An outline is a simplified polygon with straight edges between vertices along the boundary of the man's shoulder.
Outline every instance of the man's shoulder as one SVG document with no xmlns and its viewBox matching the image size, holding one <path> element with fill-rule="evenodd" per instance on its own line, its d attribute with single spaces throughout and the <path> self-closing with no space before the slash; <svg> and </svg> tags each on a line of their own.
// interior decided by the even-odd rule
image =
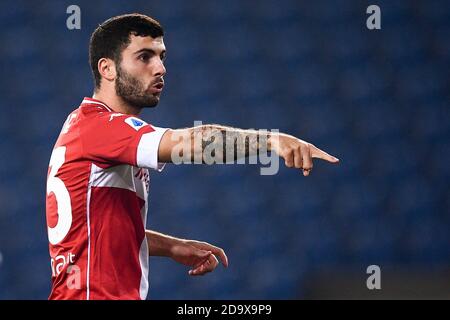
<svg viewBox="0 0 450 320">
<path fill-rule="evenodd" d="M 81 127 L 86 128 L 90 128 L 95 131 L 99 130 L 104 131 L 108 131 L 113 130 L 117 135 L 118 131 L 128 134 L 132 134 L 137 132 L 141 132 L 141 129 L 148 127 L 149 124 L 147 122 L 136 116 L 117 112 L 98 112 L 97 114 L 83 115 L 82 120 Z"/>
</svg>

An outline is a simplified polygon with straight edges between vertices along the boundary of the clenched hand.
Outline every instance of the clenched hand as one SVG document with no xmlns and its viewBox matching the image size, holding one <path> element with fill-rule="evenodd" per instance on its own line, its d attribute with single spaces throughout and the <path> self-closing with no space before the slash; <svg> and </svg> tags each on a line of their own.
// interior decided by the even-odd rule
<svg viewBox="0 0 450 320">
<path fill-rule="evenodd" d="M 219 248 L 208 243 L 192 240 L 186 240 L 181 242 L 172 248 L 172 258 L 179 263 L 192 267 L 189 271 L 189 275 L 196 276 L 205 274 L 214 270 L 218 266 L 219 262 L 217 258 L 218 257 L 224 266 L 228 268 L 228 259 L 223 249 Z"/>
</svg>

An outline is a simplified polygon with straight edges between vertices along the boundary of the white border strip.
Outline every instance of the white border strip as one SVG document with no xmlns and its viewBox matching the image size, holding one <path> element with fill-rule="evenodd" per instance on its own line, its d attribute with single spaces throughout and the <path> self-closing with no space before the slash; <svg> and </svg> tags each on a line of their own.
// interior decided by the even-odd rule
<svg viewBox="0 0 450 320">
<path fill-rule="evenodd" d="M 88 184 L 87 197 L 86 203 L 87 209 L 86 207 L 87 221 L 87 232 L 88 240 L 87 261 L 87 265 L 86 284 L 86 300 L 90 300 L 90 285 L 89 281 L 90 273 L 90 247 L 91 243 L 90 238 L 90 207 L 91 193 L 92 179 L 94 167 L 93 167 L 91 163 L 91 168 L 89 180 Z"/>
</svg>

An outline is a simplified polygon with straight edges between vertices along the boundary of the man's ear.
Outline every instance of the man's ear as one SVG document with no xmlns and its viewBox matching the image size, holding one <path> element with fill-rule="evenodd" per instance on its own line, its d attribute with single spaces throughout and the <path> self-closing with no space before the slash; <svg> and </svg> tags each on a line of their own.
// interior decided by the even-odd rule
<svg viewBox="0 0 450 320">
<path fill-rule="evenodd" d="M 116 77 L 116 69 L 114 61 L 108 58 L 100 58 L 98 62 L 98 70 L 100 74 L 105 80 L 110 81 L 114 81 Z"/>
</svg>

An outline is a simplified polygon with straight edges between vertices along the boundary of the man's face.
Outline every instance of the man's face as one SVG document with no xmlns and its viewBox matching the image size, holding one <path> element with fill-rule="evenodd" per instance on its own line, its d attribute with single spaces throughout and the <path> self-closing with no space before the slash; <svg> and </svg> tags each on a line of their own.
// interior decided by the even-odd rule
<svg viewBox="0 0 450 320">
<path fill-rule="evenodd" d="M 163 76 L 167 73 L 164 65 L 164 61 L 166 49 L 162 37 L 153 38 L 149 36 L 145 37 L 130 35 L 131 42 L 122 52 L 122 61 L 116 66 L 117 74 L 115 82 L 115 87 L 117 95 L 132 106 L 140 108 L 150 107 L 154 107 L 158 104 L 164 84 Z"/>
</svg>

